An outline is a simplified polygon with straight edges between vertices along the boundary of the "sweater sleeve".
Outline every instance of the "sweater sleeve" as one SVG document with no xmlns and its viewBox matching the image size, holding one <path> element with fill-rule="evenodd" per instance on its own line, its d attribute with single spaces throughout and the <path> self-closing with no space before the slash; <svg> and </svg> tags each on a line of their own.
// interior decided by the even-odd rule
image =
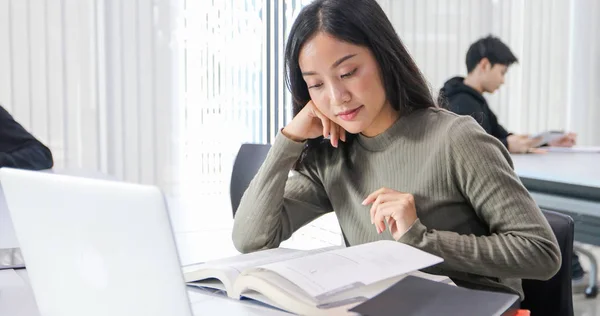
<svg viewBox="0 0 600 316">
<path fill-rule="evenodd" d="M 475 121 L 468 117 L 461 117 L 454 122 L 446 147 L 448 172 L 454 184 L 472 207 L 480 219 L 488 225 L 490 232 L 489 236 L 461 235 L 455 232 L 430 230 L 419 221 L 399 240 L 445 259 L 442 267 L 454 270 L 491 277 L 509 278 L 549 279 L 557 272 L 561 264 L 561 254 L 555 237 L 547 221 L 530 195 L 512 169 L 512 161 L 506 149 L 495 139 L 478 127 Z"/>
<path fill-rule="evenodd" d="M 297 143 L 287 138 L 280 132 L 277 136 L 271 149 L 266 159 L 247 189 L 242 198 L 234 219 L 233 238 L 234 245 L 240 252 L 245 253 L 267 248 L 277 248 L 281 242 L 289 238 L 293 232 L 314 219 L 333 210 L 316 170 L 304 164 L 299 171 L 289 176 L 290 171 L 302 152 L 305 143 Z"/>
<path fill-rule="evenodd" d="M 51 151 L 43 144 L 39 141 L 22 126 L 0 105 L 0 167 L 7 167 L 36 170 L 50 169 L 53 165 L 53 160 Z"/>
<path fill-rule="evenodd" d="M 53 168 L 53 158 L 49 149 L 45 146 L 37 141 L 31 141 L 20 148 L 9 153 L 0 153 L 0 167 L 8 167 L 35 170 L 43 170 Z"/>
</svg>

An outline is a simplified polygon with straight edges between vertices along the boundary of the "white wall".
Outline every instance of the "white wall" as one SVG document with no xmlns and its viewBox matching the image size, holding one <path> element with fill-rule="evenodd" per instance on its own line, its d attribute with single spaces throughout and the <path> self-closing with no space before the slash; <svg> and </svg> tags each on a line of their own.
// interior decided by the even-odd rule
<svg viewBox="0 0 600 316">
<path fill-rule="evenodd" d="M 571 128 L 580 134 L 582 142 L 600 145 L 600 25 L 600 1 L 594 0 L 579 0 L 572 3 L 570 12 L 572 24 L 570 31 L 570 42 L 568 63 L 569 67 L 568 96 L 568 102 L 570 109 L 566 119 Z"/>
<path fill-rule="evenodd" d="M 177 160 L 172 144 L 177 132 L 173 127 L 173 120 L 177 118 L 178 109 L 173 87 L 177 84 L 173 64 L 176 43 L 172 37 L 174 21 L 172 4 L 166 0 L 0 0 L 0 103 L 12 113 L 17 120 L 52 149 L 57 168 L 82 168 L 88 170 L 99 170 L 129 181 L 167 185 L 172 181 L 172 170 Z"/>
<path fill-rule="evenodd" d="M 0 0 L 0 76 L 0 102 L 26 127 L 51 147 L 58 167 L 82 168 L 100 170 L 130 181 L 172 186 L 192 168 L 198 168 L 197 160 L 213 159 L 203 153 L 206 144 L 195 140 L 200 127 L 209 123 L 240 125 L 228 119 L 222 122 L 210 116 L 218 101 L 232 119 L 247 113 L 265 119 L 265 110 L 257 108 L 257 103 L 265 102 L 265 75 L 253 72 L 265 70 L 265 45 L 248 36 L 264 34 L 265 21 L 254 21 L 251 16 L 235 6 L 212 4 L 212 10 L 221 10 L 222 27 L 216 34 L 229 40 L 208 45 L 210 32 L 201 16 L 209 11 L 203 0 L 188 1 L 187 11 L 183 13 L 181 1 L 157 0 Z M 516 132 L 532 133 L 547 129 L 571 129 L 578 132 L 581 144 L 600 145 L 600 129 L 593 124 L 600 119 L 598 109 L 600 78 L 598 19 L 599 1 L 543 0 L 378 0 L 431 84 L 432 90 L 436 94 L 446 79 L 457 74 L 465 75 L 464 56 L 469 45 L 479 37 L 492 33 L 506 41 L 521 61 L 509 70 L 505 86 L 496 94 L 486 96 L 505 126 Z M 226 71 L 218 83 L 222 88 L 218 95 L 211 87 L 212 82 L 204 70 L 218 64 Z M 247 85 L 253 92 L 262 89 L 262 96 L 247 96 L 230 92 L 237 85 Z M 292 2 L 295 14 L 304 1 L 288 2 L 288 25 L 292 19 Z M 238 76 L 236 65 L 249 60 L 247 76 Z M 265 135 L 240 135 L 235 142 Z M 248 48 L 242 58 L 234 58 L 244 47 Z M 256 5 L 265 6 L 267 2 L 259 1 Z M 235 110 L 246 107 L 246 113 Z"/>
<path fill-rule="evenodd" d="M 599 65 L 599 53 L 600 37 L 598 31 L 599 1 L 589 0 L 438 0 L 379 0 L 401 37 L 430 83 L 433 91 L 436 95 L 446 80 L 455 75 L 466 75 L 465 56 L 469 46 L 479 38 L 492 34 L 499 37 L 509 45 L 519 60 L 508 72 L 505 85 L 495 94 L 486 96 L 490 105 L 498 116 L 501 123 L 511 131 L 519 133 L 534 133 L 550 129 L 562 129 L 573 130 L 579 134 L 579 143 L 583 145 L 600 145 L 600 131 L 593 122 L 600 121 L 600 113 L 598 109 Z"/>
</svg>

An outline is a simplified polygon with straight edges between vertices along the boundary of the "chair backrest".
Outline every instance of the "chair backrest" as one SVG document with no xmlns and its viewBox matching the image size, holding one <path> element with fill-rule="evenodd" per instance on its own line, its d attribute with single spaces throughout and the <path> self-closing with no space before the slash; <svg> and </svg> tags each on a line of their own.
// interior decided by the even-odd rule
<svg viewBox="0 0 600 316">
<path fill-rule="evenodd" d="M 532 315 L 541 315 L 550 316 L 555 315 L 566 316 L 570 316 L 574 315 L 573 308 L 571 280 L 573 247 L 574 235 L 574 223 L 572 218 L 566 215 L 551 211 L 544 210 L 542 211 L 549 223 L 557 239 L 561 252 L 562 259 L 560 270 L 550 279 L 546 281 L 523 279 L 523 288 L 525 295 L 525 299 L 521 304 L 521 308 L 530 310 Z"/>
<path fill-rule="evenodd" d="M 235 160 L 232 173 L 230 187 L 230 195 L 233 213 L 234 217 L 243 195 L 254 177 L 263 163 L 271 147 L 269 144 L 243 144 L 240 148 Z"/>
</svg>

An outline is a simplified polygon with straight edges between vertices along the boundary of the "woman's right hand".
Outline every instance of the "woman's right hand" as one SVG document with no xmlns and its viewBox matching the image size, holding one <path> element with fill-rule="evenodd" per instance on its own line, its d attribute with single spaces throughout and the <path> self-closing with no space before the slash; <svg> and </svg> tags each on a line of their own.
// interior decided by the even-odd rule
<svg viewBox="0 0 600 316">
<path fill-rule="evenodd" d="M 328 118 L 322 113 L 317 108 L 311 99 L 305 106 L 282 131 L 285 136 L 297 142 L 302 142 L 308 139 L 313 139 L 322 136 L 326 138 L 329 137 L 332 146 L 337 147 L 339 140 L 346 141 L 346 131 L 340 126 Z"/>
</svg>

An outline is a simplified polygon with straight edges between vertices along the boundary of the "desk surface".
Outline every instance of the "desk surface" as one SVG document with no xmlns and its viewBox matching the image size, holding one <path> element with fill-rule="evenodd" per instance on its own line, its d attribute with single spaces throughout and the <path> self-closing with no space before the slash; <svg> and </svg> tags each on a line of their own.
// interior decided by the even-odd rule
<svg viewBox="0 0 600 316">
<path fill-rule="evenodd" d="M 33 293 L 29 285 L 29 279 L 26 270 L 23 269 L 19 270 L 0 270 L 0 315 L 23 316 L 40 316 L 36 304 Z M 244 315 L 257 316 L 261 315 L 274 316 L 290 315 L 290 314 L 274 309 L 247 302 L 237 301 L 205 292 L 200 289 L 189 288 L 188 293 L 194 315 Z"/>
<path fill-rule="evenodd" d="M 600 153 L 566 153 L 550 152 L 545 154 L 536 154 L 516 155 L 512 156 L 516 173 L 520 177 L 522 182 L 529 191 L 540 208 L 557 211 L 571 216 L 575 222 L 575 240 L 600 246 Z"/>
<path fill-rule="evenodd" d="M 512 159 L 514 163 L 515 170 L 519 177 L 584 186 L 598 188 L 600 189 L 600 153 L 568 153 L 551 152 L 544 154 L 528 154 L 512 155 Z"/>
</svg>

